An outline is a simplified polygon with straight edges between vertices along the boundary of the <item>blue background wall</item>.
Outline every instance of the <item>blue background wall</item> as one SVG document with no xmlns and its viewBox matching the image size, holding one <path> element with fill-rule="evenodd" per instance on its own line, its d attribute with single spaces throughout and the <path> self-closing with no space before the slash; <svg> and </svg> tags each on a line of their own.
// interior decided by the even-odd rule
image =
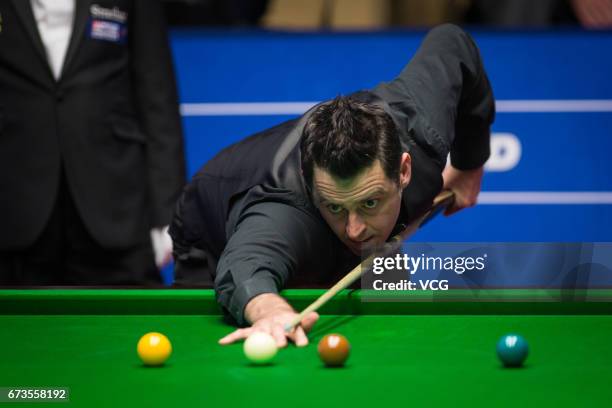
<svg viewBox="0 0 612 408">
<path fill-rule="evenodd" d="M 498 113 L 493 129 L 494 133 L 507 133 L 521 147 L 517 163 L 503 171 L 486 171 L 481 205 L 448 218 L 439 217 L 418 233 L 414 240 L 466 241 L 612 241 L 612 51 L 612 32 L 557 31 L 497 32 L 471 31 L 480 47 L 498 103 Z M 360 89 L 369 88 L 396 75 L 415 51 L 426 32 L 338 33 L 279 33 L 256 31 L 218 31 L 178 30 L 171 36 L 183 112 L 190 175 L 223 147 L 248 135 L 293 117 L 298 114 L 230 114 L 227 103 L 284 102 L 315 102 Z M 501 146 L 497 152 L 500 159 L 509 154 L 512 146 Z M 532 197 L 521 192 L 537 193 Z M 215 108 L 222 113 L 210 113 Z M 491 192 L 503 193 L 496 197 Z"/>
</svg>

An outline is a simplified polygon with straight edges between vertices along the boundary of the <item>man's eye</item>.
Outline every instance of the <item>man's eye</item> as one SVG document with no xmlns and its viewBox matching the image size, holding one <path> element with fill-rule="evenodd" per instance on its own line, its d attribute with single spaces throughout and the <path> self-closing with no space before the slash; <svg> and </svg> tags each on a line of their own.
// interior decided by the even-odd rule
<svg viewBox="0 0 612 408">
<path fill-rule="evenodd" d="M 329 204 L 328 206 L 327 204 L 327 209 L 333 214 L 339 214 L 342 210 L 343 209 L 342 206 L 335 204 Z"/>
<path fill-rule="evenodd" d="M 375 199 L 369 199 L 371 200 L 367 200 L 363 203 L 363 207 L 366 209 L 372 209 L 376 208 L 379 202 L 379 200 Z"/>
</svg>

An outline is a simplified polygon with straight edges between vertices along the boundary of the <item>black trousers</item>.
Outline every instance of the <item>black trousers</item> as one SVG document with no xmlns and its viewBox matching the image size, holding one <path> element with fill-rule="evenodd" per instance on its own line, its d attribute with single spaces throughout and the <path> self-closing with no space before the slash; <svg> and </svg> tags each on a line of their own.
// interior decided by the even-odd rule
<svg viewBox="0 0 612 408">
<path fill-rule="evenodd" d="M 122 286 L 127 285 L 161 285 L 161 278 L 155 265 L 152 246 L 148 234 L 144 234 L 140 243 L 129 248 L 119 250 L 103 248 L 92 238 L 82 221 L 68 188 L 65 176 L 62 175 L 57 200 L 48 222 L 43 231 L 34 244 L 25 249 L 13 251 L 0 251 L 0 286 L 87 286 L 110 285 Z"/>
</svg>

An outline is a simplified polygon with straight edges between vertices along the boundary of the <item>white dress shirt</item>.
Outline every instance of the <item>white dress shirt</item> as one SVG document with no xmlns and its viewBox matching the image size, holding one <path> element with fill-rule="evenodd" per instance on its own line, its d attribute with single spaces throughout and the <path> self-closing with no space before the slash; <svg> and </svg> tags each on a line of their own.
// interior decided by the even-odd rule
<svg viewBox="0 0 612 408">
<path fill-rule="evenodd" d="M 55 79 L 59 79 L 70 39 L 73 27 L 75 4 L 75 0 L 30 0 L 40 36 L 45 47 L 48 60 Z"/>
</svg>

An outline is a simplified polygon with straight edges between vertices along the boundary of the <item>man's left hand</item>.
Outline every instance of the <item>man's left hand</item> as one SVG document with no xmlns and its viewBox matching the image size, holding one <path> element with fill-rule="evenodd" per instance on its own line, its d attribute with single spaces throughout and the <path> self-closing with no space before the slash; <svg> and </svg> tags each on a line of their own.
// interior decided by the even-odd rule
<svg viewBox="0 0 612 408">
<path fill-rule="evenodd" d="M 445 210 L 445 215 L 450 215 L 465 208 L 471 207 L 475 205 L 481 189 L 481 184 L 484 171 L 484 167 L 472 170 L 459 170 L 448 164 L 443 172 L 444 188 L 453 191 L 455 195 L 455 199 L 453 204 Z"/>
</svg>

